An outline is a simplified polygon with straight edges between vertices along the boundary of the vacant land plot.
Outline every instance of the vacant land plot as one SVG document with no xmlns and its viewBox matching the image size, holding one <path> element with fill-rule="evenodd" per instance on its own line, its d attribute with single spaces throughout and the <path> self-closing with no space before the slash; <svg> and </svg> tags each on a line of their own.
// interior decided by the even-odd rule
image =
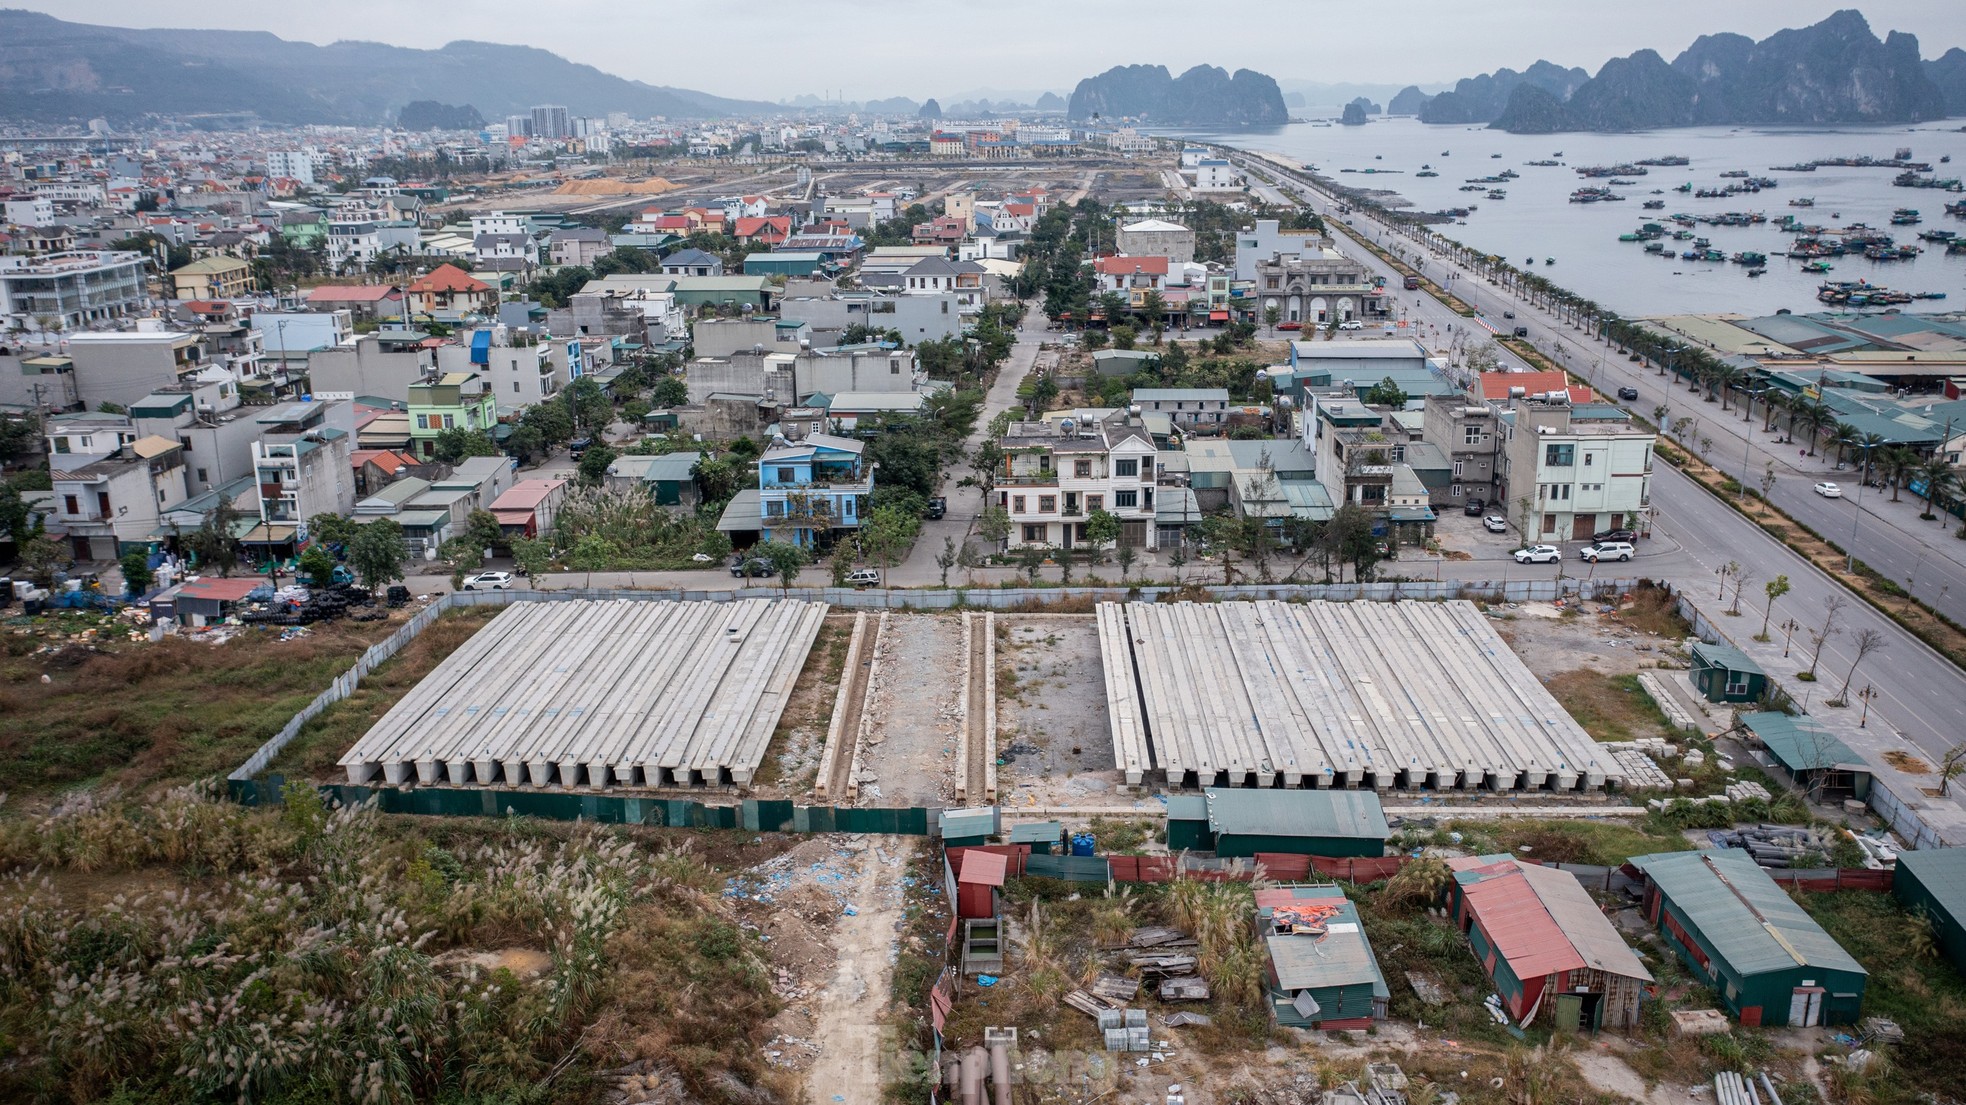
<svg viewBox="0 0 1966 1105">
<path fill-rule="evenodd" d="M 1003 616 L 998 616 L 998 691 L 1001 758 L 1005 761 L 999 772 L 1000 796 L 1005 807 L 1095 804 L 1121 782 L 1114 760 L 1106 710 L 1104 678 L 1096 629 L 1090 615 Z"/>
<path fill-rule="evenodd" d="M 1577 723 L 1599 741 L 1627 741 L 1639 738 L 1673 736 L 1665 716 L 1631 674 L 1614 675 L 1594 670 L 1582 669 L 1557 673 L 1544 678 L 1545 686 Z"/>
<path fill-rule="evenodd" d="M 958 742 L 961 728 L 960 703 L 963 684 L 960 675 L 965 647 L 959 615 L 891 615 L 882 636 L 867 708 L 873 720 L 861 761 L 861 805 L 894 806 L 940 804 L 953 798 Z"/>
</svg>

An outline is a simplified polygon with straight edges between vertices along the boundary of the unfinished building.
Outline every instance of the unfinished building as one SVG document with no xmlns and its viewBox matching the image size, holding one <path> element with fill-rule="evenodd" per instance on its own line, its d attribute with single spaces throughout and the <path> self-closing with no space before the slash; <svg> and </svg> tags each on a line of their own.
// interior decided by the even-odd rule
<svg viewBox="0 0 1966 1105">
<path fill-rule="evenodd" d="M 339 760 L 353 784 L 381 778 L 389 784 L 632 787 L 743 785 L 751 781 L 823 621 L 827 604 L 787 600 L 711 602 L 617 601 L 516 602 L 492 620 L 400 700 Z"/>
<path fill-rule="evenodd" d="M 1470 602 L 1263 602 L 1100 604 L 1097 613 L 1115 758 L 1129 786 L 1154 778 L 1174 787 L 1272 787 L 1579 791 L 1622 783 L 1622 771 L 1531 674 Z"/>
</svg>

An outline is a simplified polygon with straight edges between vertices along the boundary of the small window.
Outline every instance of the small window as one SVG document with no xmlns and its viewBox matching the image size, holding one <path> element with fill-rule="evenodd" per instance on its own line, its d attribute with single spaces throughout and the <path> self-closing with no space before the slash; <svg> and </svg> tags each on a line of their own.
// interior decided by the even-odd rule
<svg viewBox="0 0 1966 1105">
<path fill-rule="evenodd" d="M 1551 467 L 1566 467 L 1574 465 L 1576 448 L 1575 444 L 1550 444 L 1545 447 L 1545 465 Z"/>
<path fill-rule="evenodd" d="M 1114 475 L 1122 477 L 1133 477 L 1139 475 L 1139 460 L 1132 458 L 1119 458 L 1114 461 Z"/>
<path fill-rule="evenodd" d="M 1087 509 L 1089 513 L 1099 511 L 1104 509 L 1104 496 L 1101 494 L 1089 494 L 1086 499 Z"/>
<path fill-rule="evenodd" d="M 1020 495 L 1012 497 L 1012 511 L 1018 513 L 1024 513 L 1026 510 L 1026 496 Z"/>
<path fill-rule="evenodd" d="M 796 470 L 791 467 L 779 467 L 777 470 L 777 482 L 782 483 L 790 483 L 795 482 L 796 476 Z"/>
<path fill-rule="evenodd" d="M 1475 424 L 1463 426 L 1464 432 L 1464 445 L 1479 445 L 1482 441 L 1484 435 L 1482 426 Z"/>
<path fill-rule="evenodd" d="M 1114 496 L 1115 507 L 1123 509 L 1130 509 L 1138 506 L 1138 492 L 1134 490 L 1115 490 Z"/>
<path fill-rule="evenodd" d="M 196 478 L 198 482 L 203 483 L 209 482 L 206 469 L 200 468 L 196 470 Z"/>
<path fill-rule="evenodd" d="M 1038 497 L 1038 513 L 1055 513 L 1057 508 L 1056 504 L 1057 502 L 1056 496 L 1051 496 L 1047 495 Z"/>
<path fill-rule="evenodd" d="M 1593 466 L 1594 464 L 1595 454 L 1585 453 L 1583 459 L 1584 466 Z"/>
<path fill-rule="evenodd" d="M 76 496 L 70 495 L 64 497 L 65 512 L 70 515 L 80 515 L 79 504 Z"/>
<path fill-rule="evenodd" d="M 1092 463 L 1090 459 L 1075 459 L 1074 466 L 1074 474 L 1076 478 L 1090 478 L 1092 474 Z"/>
</svg>

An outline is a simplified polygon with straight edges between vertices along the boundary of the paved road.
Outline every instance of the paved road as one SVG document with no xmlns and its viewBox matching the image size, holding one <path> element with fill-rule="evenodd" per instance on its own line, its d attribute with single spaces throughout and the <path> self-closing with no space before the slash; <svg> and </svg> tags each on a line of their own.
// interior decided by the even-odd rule
<svg viewBox="0 0 1966 1105">
<path fill-rule="evenodd" d="M 1506 332 L 1523 325 L 1537 349 L 1611 396 L 1619 387 L 1635 387 L 1640 397 L 1620 404 L 1650 419 L 1663 405 L 1667 424 L 1689 415 L 1696 420 L 1685 435 L 1693 442 L 1712 438 L 1704 460 L 1757 489 L 1771 461 L 1778 476 L 1769 501 L 1956 621 L 1966 621 L 1966 542 L 1952 536 L 1958 520 L 1922 521 L 1922 505 L 1914 496 L 1862 488 L 1857 463 L 1838 471 L 1833 451 L 1807 457 L 1805 445 L 1785 441 L 1785 418 L 1767 433 L 1760 413 L 1750 422 L 1731 402 L 1726 411 L 1683 383 L 1674 388 L 1656 363 L 1634 363 L 1575 324 L 1533 306 L 1504 286 L 1493 285 L 1395 230 L 1362 220 L 1363 212 L 1353 214 L 1382 248 L 1401 249 L 1421 262 L 1422 271 L 1481 313 L 1473 322 L 1479 333 Z M 1451 334 L 1470 324 L 1422 292 L 1395 296 L 1408 307 L 1414 335 L 1436 350 L 1447 347 Z M 1280 175 L 1275 165 L 1263 163 L 1297 197 L 1329 217 L 1332 199 Z M 1839 483 L 1845 497 L 1833 500 L 1815 494 L 1812 486 L 1823 479 Z M 1356 252 L 1377 271 L 1393 279 L 1393 269 L 1362 248 Z M 1259 185 L 1257 190 L 1276 202 L 1286 198 L 1275 186 Z M 1335 237 L 1356 239 L 1359 235 L 1329 220 Z M 1527 368 L 1517 357 L 1504 354 L 1505 368 Z"/>
</svg>

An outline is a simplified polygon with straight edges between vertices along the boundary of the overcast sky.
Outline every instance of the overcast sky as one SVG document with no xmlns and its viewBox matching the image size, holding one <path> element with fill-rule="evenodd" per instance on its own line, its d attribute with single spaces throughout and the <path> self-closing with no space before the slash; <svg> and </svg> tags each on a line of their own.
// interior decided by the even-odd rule
<svg viewBox="0 0 1966 1105">
<path fill-rule="evenodd" d="M 1649 46 L 1670 59 L 1701 33 L 1729 31 L 1761 38 L 1786 26 L 1804 26 L 1846 5 L 1824 0 L 1393 0 L 1242 0 L 1231 5 L 1194 0 L 702 0 L 475 0 L 462 4 L 429 0 L 204 0 L 194 5 L 159 4 L 154 0 L 6 0 L 73 21 L 116 25 L 252 29 L 323 44 L 339 39 L 377 40 L 400 46 L 433 47 L 458 38 L 533 45 L 624 77 L 740 98 L 776 99 L 829 92 L 854 100 L 897 95 L 949 98 L 985 89 L 1069 91 L 1079 79 L 1119 64 L 1160 62 L 1176 72 L 1199 63 L 1258 69 L 1284 81 L 1442 84 L 1503 66 L 1520 69 L 1539 58 L 1594 71 L 1608 58 Z M 1861 7 L 1876 33 L 1900 29 L 1917 35 L 1928 59 L 1966 41 L 1960 0 L 1894 0 Z"/>
</svg>

